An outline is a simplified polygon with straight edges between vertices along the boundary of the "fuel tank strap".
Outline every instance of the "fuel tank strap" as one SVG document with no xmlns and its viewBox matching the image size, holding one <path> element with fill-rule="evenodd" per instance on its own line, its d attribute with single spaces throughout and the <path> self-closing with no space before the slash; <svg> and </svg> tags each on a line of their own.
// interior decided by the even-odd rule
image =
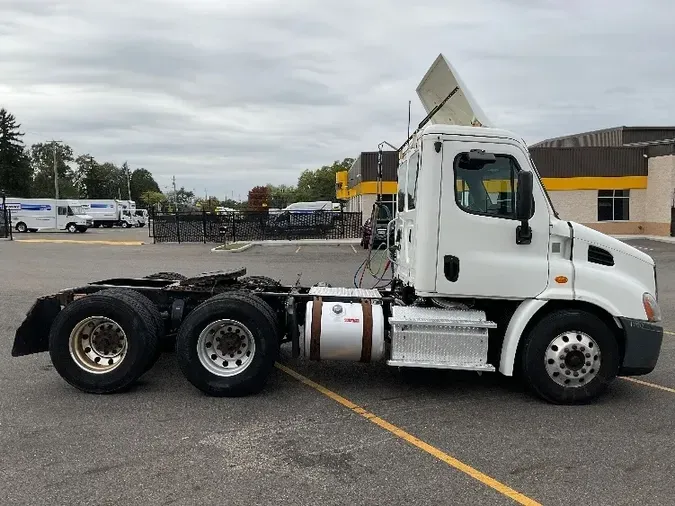
<svg viewBox="0 0 675 506">
<path fill-rule="evenodd" d="M 363 313 L 363 324 L 362 341 L 360 362 L 370 362 L 372 350 L 372 342 L 373 320 L 371 300 L 363 299 L 361 302 Z"/>
<path fill-rule="evenodd" d="M 312 312 L 311 332 L 310 339 L 310 360 L 320 360 L 320 341 L 321 329 L 322 307 L 322 297 L 315 297 L 313 301 Z"/>
</svg>

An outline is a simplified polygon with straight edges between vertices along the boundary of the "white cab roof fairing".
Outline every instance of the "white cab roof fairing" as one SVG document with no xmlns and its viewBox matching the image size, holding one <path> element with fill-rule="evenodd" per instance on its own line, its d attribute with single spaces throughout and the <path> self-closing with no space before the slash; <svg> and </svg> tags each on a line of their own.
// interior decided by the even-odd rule
<svg viewBox="0 0 675 506">
<path fill-rule="evenodd" d="M 483 111 L 479 106 L 454 68 L 441 53 L 435 60 L 418 85 L 416 91 L 419 98 L 427 114 L 428 114 L 439 104 L 458 86 L 458 91 L 436 112 L 429 122 L 433 124 L 442 124 L 491 127 L 493 126 Z"/>
</svg>

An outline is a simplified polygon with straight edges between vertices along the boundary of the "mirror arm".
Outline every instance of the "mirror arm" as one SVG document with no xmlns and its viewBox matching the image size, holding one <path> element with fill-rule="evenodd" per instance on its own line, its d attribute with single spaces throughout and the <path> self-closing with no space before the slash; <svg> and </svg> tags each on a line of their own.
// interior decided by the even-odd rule
<svg viewBox="0 0 675 506">
<path fill-rule="evenodd" d="M 518 245 L 523 244 L 530 244 L 532 239 L 532 230 L 529 224 L 529 220 L 522 220 L 520 225 L 517 226 L 516 233 L 516 242 Z"/>
</svg>

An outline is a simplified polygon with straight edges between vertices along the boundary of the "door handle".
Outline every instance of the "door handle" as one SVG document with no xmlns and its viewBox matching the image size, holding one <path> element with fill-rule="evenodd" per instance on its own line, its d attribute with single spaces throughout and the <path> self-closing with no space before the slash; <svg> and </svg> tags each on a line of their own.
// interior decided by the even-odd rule
<svg viewBox="0 0 675 506">
<path fill-rule="evenodd" d="M 410 243 L 411 241 L 412 229 L 409 229 L 408 240 Z"/>
<path fill-rule="evenodd" d="M 457 282 L 459 275 L 459 258 L 455 256 L 449 255 L 444 255 L 444 274 L 446 278 L 451 282 Z"/>
</svg>

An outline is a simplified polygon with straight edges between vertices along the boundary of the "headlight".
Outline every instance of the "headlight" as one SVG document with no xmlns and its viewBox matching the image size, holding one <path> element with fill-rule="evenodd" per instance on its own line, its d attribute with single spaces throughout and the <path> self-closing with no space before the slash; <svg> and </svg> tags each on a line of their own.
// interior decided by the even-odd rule
<svg viewBox="0 0 675 506">
<path fill-rule="evenodd" d="M 655 297 L 648 293 L 643 293 L 643 305 L 648 321 L 653 322 L 657 322 L 661 321 L 661 312 Z"/>
</svg>

